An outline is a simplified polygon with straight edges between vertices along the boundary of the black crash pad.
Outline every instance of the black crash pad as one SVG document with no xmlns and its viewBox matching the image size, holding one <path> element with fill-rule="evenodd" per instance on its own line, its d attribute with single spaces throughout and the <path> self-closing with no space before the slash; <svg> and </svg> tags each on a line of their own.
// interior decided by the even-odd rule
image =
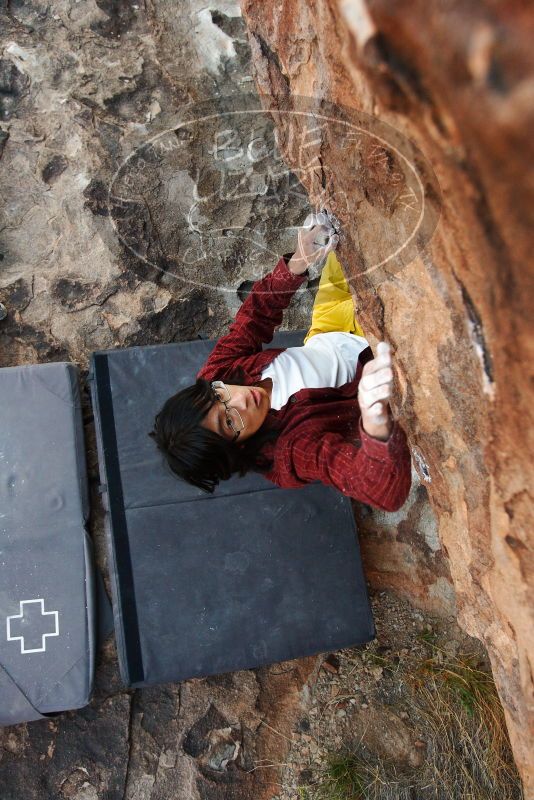
<svg viewBox="0 0 534 800">
<path fill-rule="evenodd" d="M 43 714 L 82 707 L 89 701 L 93 682 L 95 642 L 94 580 L 91 543 L 85 528 L 89 513 L 88 491 L 78 372 L 70 362 L 0 368 L 0 642 L 0 725 L 8 725 L 41 718 Z"/>
<path fill-rule="evenodd" d="M 215 343 L 212 339 L 94 352 L 90 376 L 110 557 L 115 624 L 121 673 L 125 684 L 136 687 L 244 669 L 364 643 L 375 635 L 361 564 L 350 499 L 317 481 L 298 489 L 281 489 L 256 472 L 222 482 L 212 496 L 179 480 L 170 473 L 148 432 L 152 429 L 155 415 L 169 395 L 191 384 Z M 276 332 L 272 347 L 301 345 L 305 331 Z"/>
</svg>

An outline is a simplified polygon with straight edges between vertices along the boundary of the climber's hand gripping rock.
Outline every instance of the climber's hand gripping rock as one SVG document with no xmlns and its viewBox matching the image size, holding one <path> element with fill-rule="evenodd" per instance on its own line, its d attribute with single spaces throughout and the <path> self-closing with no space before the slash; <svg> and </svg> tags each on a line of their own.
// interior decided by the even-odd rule
<svg viewBox="0 0 534 800">
<path fill-rule="evenodd" d="M 326 213 L 321 212 L 308 215 L 302 226 L 298 231 L 298 241 L 297 248 L 289 262 L 289 269 L 296 274 L 302 274 L 308 269 L 321 268 L 329 252 L 337 246 L 339 238 Z"/>
<path fill-rule="evenodd" d="M 364 429 L 369 435 L 384 441 L 388 439 L 393 426 L 393 419 L 390 412 L 389 403 L 392 391 L 393 377 L 391 349 L 388 342 L 379 342 L 377 346 L 377 356 L 364 365 L 358 389 L 358 401 L 362 416 L 362 424 Z"/>
</svg>

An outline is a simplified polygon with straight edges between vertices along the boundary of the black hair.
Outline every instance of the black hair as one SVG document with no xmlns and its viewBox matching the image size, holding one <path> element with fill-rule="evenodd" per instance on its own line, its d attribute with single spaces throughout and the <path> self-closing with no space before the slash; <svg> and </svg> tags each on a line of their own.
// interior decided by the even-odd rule
<svg viewBox="0 0 534 800">
<path fill-rule="evenodd" d="M 267 472 L 274 461 L 261 452 L 265 444 L 278 438 L 280 430 L 275 427 L 269 429 L 262 425 L 255 434 L 240 443 L 239 438 L 234 442 L 199 424 L 216 401 L 209 381 L 198 377 L 195 383 L 168 398 L 155 418 L 154 429 L 147 434 L 155 440 L 158 447 L 163 453 L 172 472 L 186 482 L 212 494 L 221 480 L 226 480 L 237 472 L 242 478 L 248 471 Z M 225 382 L 235 385 L 245 385 L 243 367 L 239 367 L 226 377 Z"/>
</svg>

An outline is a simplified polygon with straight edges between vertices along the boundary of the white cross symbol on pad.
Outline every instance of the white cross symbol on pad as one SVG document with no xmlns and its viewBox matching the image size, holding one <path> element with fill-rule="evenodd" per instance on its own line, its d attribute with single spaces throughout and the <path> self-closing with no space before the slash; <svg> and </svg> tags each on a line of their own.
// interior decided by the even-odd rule
<svg viewBox="0 0 534 800">
<path fill-rule="evenodd" d="M 45 652 L 47 637 L 59 636 L 58 611 L 44 611 L 44 599 L 23 600 L 19 602 L 19 614 L 8 616 L 6 620 L 7 624 L 7 641 L 20 641 L 22 654 Z M 26 647 L 25 639 L 33 639 L 32 644 L 36 644 L 40 638 L 41 642 L 40 647 Z M 47 625 L 49 632 L 42 632 L 45 628 L 44 622 L 49 622 L 53 624 L 53 631 L 49 630 L 51 626 Z M 17 629 L 21 632 L 21 635 L 14 635 Z M 48 617 L 54 619 L 44 620 Z"/>
</svg>

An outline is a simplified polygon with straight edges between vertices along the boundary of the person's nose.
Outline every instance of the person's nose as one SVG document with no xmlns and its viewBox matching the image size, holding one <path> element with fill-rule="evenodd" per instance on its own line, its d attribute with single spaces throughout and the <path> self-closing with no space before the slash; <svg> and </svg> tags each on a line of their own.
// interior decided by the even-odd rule
<svg viewBox="0 0 534 800">
<path fill-rule="evenodd" d="M 246 411 L 247 405 L 247 393 L 243 391 L 235 392 L 231 399 L 229 405 L 234 407 L 239 411 Z"/>
</svg>

